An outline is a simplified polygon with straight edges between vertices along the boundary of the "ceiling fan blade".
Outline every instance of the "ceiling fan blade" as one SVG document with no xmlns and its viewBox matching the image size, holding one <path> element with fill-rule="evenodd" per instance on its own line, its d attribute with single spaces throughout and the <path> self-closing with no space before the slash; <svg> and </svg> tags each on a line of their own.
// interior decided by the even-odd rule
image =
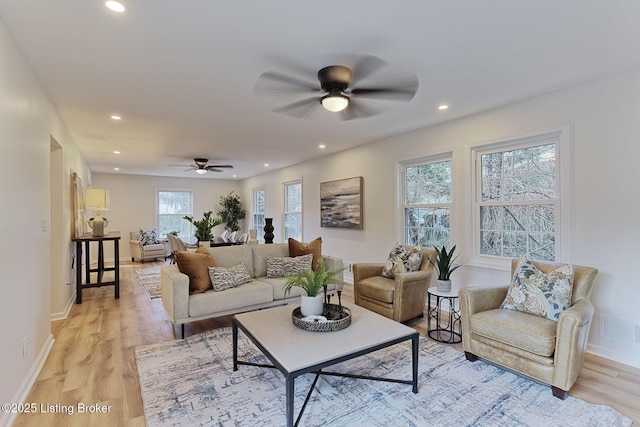
<svg viewBox="0 0 640 427">
<path fill-rule="evenodd" d="M 353 66 L 352 70 L 352 82 L 358 82 L 365 79 L 379 70 L 383 68 L 389 64 L 382 59 L 374 56 L 368 55 L 363 55 L 358 58 Z"/>
<path fill-rule="evenodd" d="M 364 118 L 374 116 L 382 113 L 388 111 L 388 108 L 374 103 L 365 101 L 361 101 L 351 98 L 348 106 L 340 115 L 341 120 L 350 120 Z"/>
<path fill-rule="evenodd" d="M 257 93 L 273 93 L 310 92 L 316 92 L 321 90 L 320 85 L 283 74 L 275 72 L 264 72 L 257 80 L 254 90 Z"/>
<path fill-rule="evenodd" d="M 374 87 L 362 88 L 353 88 L 350 92 L 355 96 L 362 98 L 366 97 L 378 99 L 409 102 L 414 97 L 419 87 L 419 83 L 417 77 L 411 73 L 407 73 L 400 75 L 392 76 L 382 80 L 378 80 Z"/>
<path fill-rule="evenodd" d="M 209 171 L 210 170 L 221 168 L 232 168 L 235 166 L 231 165 L 210 165 L 206 167 Z"/>
<path fill-rule="evenodd" d="M 167 167 L 193 167 L 193 165 L 177 164 L 168 164 Z"/>
<path fill-rule="evenodd" d="M 320 101 L 320 97 L 313 97 L 304 100 L 295 102 L 273 110 L 275 112 L 288 115 L 293 117 L 302 118 L 306 118 L 315 110 L 320 106 L 319 99 Z"/>
</svg>

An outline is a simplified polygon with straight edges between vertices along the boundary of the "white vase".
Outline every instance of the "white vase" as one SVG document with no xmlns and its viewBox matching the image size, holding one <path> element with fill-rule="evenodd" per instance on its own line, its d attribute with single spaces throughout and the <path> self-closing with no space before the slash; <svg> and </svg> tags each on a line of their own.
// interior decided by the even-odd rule
<svg viewBox="0 0 640 427">
<path fill-rule="evenodd" d="M 441 292 L 450 292 L 451 290 L 451 280 L 437 280 L 437 290 Z"/>
<path fill-rule="evenodd" d="M 321 293 L 314 297 L 310 297 L 305 295 L 301 296 L 301 313 L 304 317 L 311 316 L 317 316 L 322 315 L 323 312 L 324 294 Z"/>
</svg>

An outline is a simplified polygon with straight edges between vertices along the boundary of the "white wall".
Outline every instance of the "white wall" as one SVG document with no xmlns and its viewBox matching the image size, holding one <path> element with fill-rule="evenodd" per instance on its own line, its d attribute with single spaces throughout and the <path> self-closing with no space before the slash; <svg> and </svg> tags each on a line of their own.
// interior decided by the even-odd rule
<svg viewBox="0 0 640 427">
<path fill-rule="evenodd" d="M 193 211 L 195 219 L 201 219 L 204 212 L 211 210 L 215 213 L 221 196 L 227 195 L 229 191 L 234 191 L 239 194 L 240 182 L 236 180 L 202 179 L 196 178 L 171 178 L 152 176 L 141 176 L 121 174 L 97 174 L 92 175 L 92 186 L 96 188 L 105 188 L 110 191 L 111 209 L 102 213 L 110 222 L 108 230 L 120 231 L 122 238 L 120 242 L 120 258 L 124 260 L 130 259 L 129 232 L 141 229 L 150 230 L 157 227 L 156 220 L 155 207 L 156 188 L 193 190 Z M 106 259 L 113 259 L 113 247 L 110 243 L 104 246 Z M 224 230 L 224 224 L 214 228 L 214 234 L 221 234 Z M 244 206 L 249 206 L 248 200 L 242 200 Z M 97 251 L 93 250 L 92 255 Z"/>
<path fill-rule="evenodd" d="M 70 200 L 70 172 L 77 172 L 85 179 L 89 179 L 89 171 L 68 131 L 2 21 L 0 21 L 0 156 L 4 165 L 0 169 L 0 197 L 5 205 L 2 210 L 0 264 L 2 274 L 0 306 L 0 323 L 2 327 L 2 363 L 0 367 L 0 402 L 19 402 L 24 399 L 51 344 L 50 323 L 51 317 L 66 310 L 73 300 L 74 286 L 68 284 L 71 255 Z M 12 417 L 8 413 L 0 413 L 0 426 Z M 51 152 L 52 137 L 57 142 L 58 150 Z M 47 230 L 42 232 L 42 218 L 47 218 Z M 26 355 L 23 356 L 23 341 L 26 337 Z M 56 232 L 51 234 L 51 227 L 56 227 Z"/>
<path fill-rule="evenodd" d="M 589 341 L 589 351 L 640 368 L 640 344 L 600 335 L 599 316 L 603 314 L 614 316 L 626 322 L 640 324 L 640 315 L 637 309 L 640 293 L 635 268 L 640 223 L 636 216 L 640 209 L 640 200 L 636 195 L 635 186 L 640 180 L 640 169 L 637 165 L 640 154 L 640 71 L 636 70 L 610 78 L 578 86 L 471 116 L 407 133 L 330 156 L 248 179 L 243 182 L 243 196 L 249 201 L 252 187 L 266 186 L 266 215 L 274 217 L 276 240 L 282 236 L 282 182 L 303 176 L 304 240 L 310 240 L 319 235 L 323 237 L 323 252 L 341 257 L 347 262 L 382 262 L 395 241 L 401 240 L 397 204 L 397 165 L 400 160 L 453 151 L 455 213 L 453 239 L 463 255 L 462 262 L 467 262 L 472 251 L 470 145 L 526 134 L 533 131 L 567 123 L 572 124 L 574 145 L 573 263 L 598 267 L 600 271 L 592 297 L 596 310 Z M 319 183 L 354 176 L 364 176 L 364 231 L 321 228 L 319 214 Z M 473 267 L 459 269 L 452 278 L 458 286 L 504 284 L 509 282 L 509 272 Z"/>
</svg>

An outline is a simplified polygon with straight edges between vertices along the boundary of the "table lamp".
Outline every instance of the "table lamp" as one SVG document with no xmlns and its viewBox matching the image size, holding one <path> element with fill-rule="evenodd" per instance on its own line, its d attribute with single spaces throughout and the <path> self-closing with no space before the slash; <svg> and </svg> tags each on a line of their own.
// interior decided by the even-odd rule
<svg viewBox="0 0 640 427">
<path fill-rule="evenodd" d="M 108 210 L 110 206 L 110 195 L 108 190 L 99 188 L 88 188 L 86 191 L 86 207 L 96 211 L 96 216 L 92 218 L 88 221 L 89 225 L 92 229 L 94 237 L 101 237 L 105 235 L 105 230 L 109 223 L 109 221 L 101 216 L 101 210 Z"/>
</svg>

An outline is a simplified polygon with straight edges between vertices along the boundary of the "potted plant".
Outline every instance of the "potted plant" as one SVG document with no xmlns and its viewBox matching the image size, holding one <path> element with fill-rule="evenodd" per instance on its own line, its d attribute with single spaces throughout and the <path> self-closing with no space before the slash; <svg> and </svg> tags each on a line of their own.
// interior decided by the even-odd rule
<svg viewBox="0 0 640 427">
<path fill-rule="evenodd" d="M 450 275 L 461 265 L 455 265 L 453 264 L 459 255 L 454 256 L 456 246 L 454 245 L 448 253 L 444 245 L 439 249 L 434 245 L 437 255 L 435 264 L 430 260 L 436 268 L 438 272 L 438 278 L 437 291 L 450 292 L 451 288 L 451 284 Z"/>
<path fill-rule="evenodd" d="M 203 242 L 212 240 L 213 236 L 212 231 L 213 227 L 222 224 L 223 221 L 219 218 L 212 218 L 213 212 L 209 211 L 203 213 L 203 218 L 200 220 L 194 220 L 192 216 L 187 216 L 182 217 L 195 226 L 196 228 L 194 235 L 198 240 L 198 242 Z"/>
<path fill-rule="evenodd" d="M 239 196 L 232 191 L 228 195 L 220 197 L 219 207 L 217 212 L 223 223 L 225 223 L 225 228 L 231 232 L 238 231 L 240 230 L 239 221 L 245 218 L 246 214 L 246 211 L 243 207 Z"/>
<path fill-rule="evenodd" d="M 346 283 L 336 277 L 339 273 L 346 269 L 346 267 L 330 270 L 327 271 L 325 265 L 325 258 L 321 257 L 318 261 L 316 270 L 303 270 L 294 276 L 287 277 L 285 282 L 284 291 L 285 295 L 288 295 L 293 287 L 301 287 L 305 293 L 301 298 L 301 312 L 303 316 L 322 315 L 324 306 L 323 298 L 326 294 L 327 290 L 327 285 L 332 284 L 344 285 Z"/>
</svg>

